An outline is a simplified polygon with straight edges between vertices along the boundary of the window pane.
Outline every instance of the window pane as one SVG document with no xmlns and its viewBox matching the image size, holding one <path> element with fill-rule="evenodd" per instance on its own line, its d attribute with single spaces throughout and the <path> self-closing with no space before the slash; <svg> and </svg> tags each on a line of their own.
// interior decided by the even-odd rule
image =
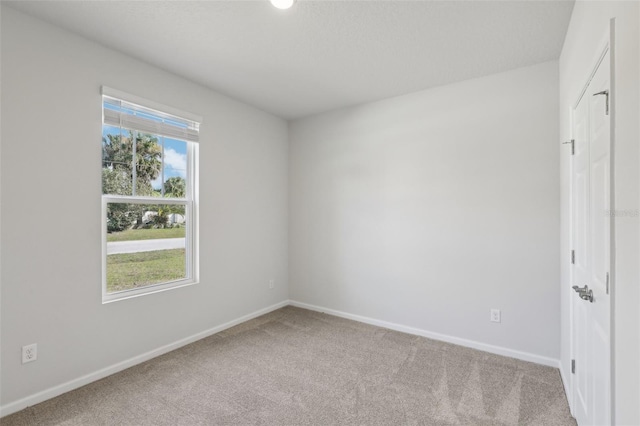
<svg viewBox="0 0 640 426">
<path fill-rule="evenodd" d="M 186 198 L 187 185 L 186 181 L 187 173 L 187 142 L 168 138 L 163 138 L 164 147 L 163 166 L 163 188 L 165 197 L 182 198 Z"/>
<path fill-rule="evenodd" d="M 117 127 L 107 125 L 103 125 L 102 140 L 102 180 L 103 194 L 122 195 L 132 195 L 133 190 L 132 157 L 132 139 L 128 130 Z"/>
<path fill-rule="evenodd" d="M 103 159 L 103 194 L 117 195 L 160 196 L 160 188 L 158 184 L 158 191 L 154 191 L 154 181 L 160 180 L 162 169 L 162 147 L 158 136 L 118 127 L 103 125 L 102 155 Z M 132 164 L 135 153 L 135 170 Z"/>
<path fill-rule="evenodd" d="M 187 278 L 185 245 L 186 217 L 185 210 L 187 205 L 158 205 L 115 203 L 107 203 L 107 293 L 110 293 L 174 281 Z"/>
<path fill-rule="evenodd" d="M 134 131 L 136 132 L 132 132 L 135 138 L 136 165 L 135 176 L 135 195 L 140 196 L 148 196 L 159 195 L 154 192 L 153 181 L 160 177 L 162 169 L 162 148 L 160 144 L 160 136 Z"/>
</svg>

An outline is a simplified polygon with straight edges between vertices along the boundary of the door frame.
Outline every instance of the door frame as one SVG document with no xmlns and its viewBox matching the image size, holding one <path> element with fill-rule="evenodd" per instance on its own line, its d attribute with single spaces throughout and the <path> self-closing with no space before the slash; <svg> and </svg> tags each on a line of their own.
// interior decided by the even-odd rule
<svg viewBox="0 0 640 426">
<path fill-rule="evenodd" d="M 609 104 L 610 130 L 610 210 L 615 211 L 615 171 L 614 167 L 615 149 L 615 118 L 616 114 L 615 97 L 615 18 L 610 18 L 608 30 L 596 47 L 594 57 L 590 62 L 590 68 L 584 83 L 571 108 L 569 115 L 570 119 L 570 131 L 571 139 L 575 139 L 574 128 L 574 112 L 585 94 L 598 68 L 603 65 L 604 56 L 609 52 L 610 92 Z M 609 295 L 609 319 L 610 385 L 611 424 L 615 425 L 615 347 L 615 293 L 616 284 L 615 263 L 615 215 L 610 220 L 610 241 L 609 276 L 610 280 Z M 569 320 L 570 360 L 575 360 L 576 350 L 574 346 L 574 296 L 571 290 L 574 278 L 574 271 L 572 265 L 569 269 L 569 284 L 564 291 L 570 292 L 569 300 Z M 573 159 L 570 155 L 569 174 L 569 237 L 570 249 L 573 250 L 573 216 L 574 212 L 573 203 Z M 575 378 L 573 373 L 569 372 L 569 379 L 568 388 L 570 393 L 567 397 L 571 414 L 574 415 L 576 392 L 574 382 Z"/>
</svg>

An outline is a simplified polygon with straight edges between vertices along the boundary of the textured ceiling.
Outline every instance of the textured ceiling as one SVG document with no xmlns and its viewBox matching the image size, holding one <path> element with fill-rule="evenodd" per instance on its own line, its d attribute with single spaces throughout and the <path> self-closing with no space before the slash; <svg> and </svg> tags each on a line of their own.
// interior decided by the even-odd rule
<svg viewBox="0 0 640 426">
<path fill-rule="evenodd" d="M 560 53 L 574 1 L 298 1 L 291 9 L 284 11 L 272 7 L 268 1 L 237 1 L 43 1 L 7 2 L 11 7 L 68 29 L 83 36 L 288 119 L 301 117 L 350 105 L 386 98 L 445 84 L 556 59 Z"/>
</svg>

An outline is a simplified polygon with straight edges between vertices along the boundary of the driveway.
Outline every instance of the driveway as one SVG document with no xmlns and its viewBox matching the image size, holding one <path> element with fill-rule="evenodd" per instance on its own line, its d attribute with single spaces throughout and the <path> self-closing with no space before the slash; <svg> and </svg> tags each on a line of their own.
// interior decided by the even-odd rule
<svg viewBox="0 0 640 426">
<path fill-rule="evenodd" d="M 107 242 L 107 255 L 112 254 L 131 253 L 151 251 L 185 248 L 185 238 L 172 238 L 168 239 L 162 239 L 140 240 L 129 241 L 111 242 Z"/>
</svg>

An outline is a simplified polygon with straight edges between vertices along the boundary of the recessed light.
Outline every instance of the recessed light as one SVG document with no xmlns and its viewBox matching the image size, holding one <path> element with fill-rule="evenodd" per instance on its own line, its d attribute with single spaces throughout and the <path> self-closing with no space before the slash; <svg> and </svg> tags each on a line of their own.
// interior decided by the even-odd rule
<svg viewBox="0 0 640 426">
<path fill-rule="evenodd" d="M 294 4 L 295 0 L 270 0 L 271 4 L 275 7 L 281 9 L 288 9 Z"/>
</svg>

